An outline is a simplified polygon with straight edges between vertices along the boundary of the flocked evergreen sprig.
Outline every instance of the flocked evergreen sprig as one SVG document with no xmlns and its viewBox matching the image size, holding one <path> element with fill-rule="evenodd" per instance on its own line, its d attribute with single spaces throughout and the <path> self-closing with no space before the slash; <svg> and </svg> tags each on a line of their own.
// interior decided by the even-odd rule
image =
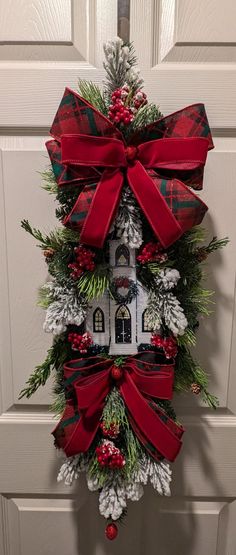
<svg viewBox="0 0 236 555">
<path fill-rule="evenodd" d="M 132 43 L 124 44 L 121 38 L 117 38 L 116 40 L 107 42 L 104 46 L 105 61 L 103 65 L 106 72 L 106 78 L 104 82 L 104 89 L 106 97 L 110 99 L 111 94 L 125 84 L 129 85 L 134 92 L 137 90 L 142 88 L 143 84 L 143 80 L 140 76 L 140 72 L 137 68 L 137 60 L 134 48 Z"/>
</svg>

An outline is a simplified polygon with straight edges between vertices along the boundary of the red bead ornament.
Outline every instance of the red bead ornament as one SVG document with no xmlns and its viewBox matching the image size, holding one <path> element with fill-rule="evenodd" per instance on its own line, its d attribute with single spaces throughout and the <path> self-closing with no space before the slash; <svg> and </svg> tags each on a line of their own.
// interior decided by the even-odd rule
<svg viewBox="0 0 236 555">
<path fill-rule="evenodd" d="M 159 263 L 165 262 L 168 258 L 168 257 L 167 253 L 163 252 L 163 249 L 160 243 L 152 242 L 148 242 L 143 248 L 141 252 L 138 256 L 137 259 L 141 264 L 145 264 L 149 262 L 156 261 L 161 262 Z"/>
<path fill-rule="evenodd" d="M 176 357 L 178 350 L 177 343 L 176 339 L 172 336 L 166 337 L 162 337 L 161 335 L 157 334 L 153 334 L 151 338 L 151 344 L 156 347 L 158 348 L 162 348 L 164 351 L 166 358 L 172 358 Z"/>
<path fill-rule="evenodd" d="M 112 439 L 115 439 L 119 434 L 119 425 L 114 423 L 111 423 L 109 427 L 107 428 L 105 424 L 105 422 L 101 422 L 100 427 L 104 436 L 104 437 L 108 437 Z"/>
<path fill-rule="evenodd" d="M 93 343 L 93 341 L 91 335 L 87 332 L 83 333 L 85 334 L 70 333 L 68 336 L 68 340 L 72 343 L 72 349 L 78 351 L 82 354 L 86 354 L 88 350 L 88 349 Z"/>
<path fill-rule="evenodd" d="M 108 440 L 103 440 L 101 444 L 96 449 L 97 460 L 100 466 L 104 467 L 108 467 L 112 469 L 121 469 L 125 464 L 125 458 L 119 449 L 115 446 L 113 442 Z"/>
<path fill-rule="evenodd" d="M 77 248 L 76 246 L 74 250 L 75 256 L 75 262 L 68 265 L 68 266 L 72 271 L 71 276 L 73 279 L 77 279 L 86 271 L 93 271 L 95 268 L 95 263 L 94 261 L 95 253 L 89 249 L 86 248 L 80 245 Z"/>
<path fill-rule="evenodd" d="M 116 366 L 114 365 L 111 370 L 111 373 L 112 377 L 115 381 L 119 381 L 121 378 L 123 374 L 122 368 L 118 366 Z"/>
<path fill-rule="evenodd" d="M 126 147 L 125 152 L 126 158 L 128 162 L 132 162 L 137 158 L 138 154 L 138 148 L 132 145 Z"/>
<path fill-rule="evenodd" d="M 106 526 L 105 533 L 106 538 L 110 540 L 114 540 L 117 537 L 118 533 L 118 529 L 115 523 L 111 523 Z"/>
</svg>

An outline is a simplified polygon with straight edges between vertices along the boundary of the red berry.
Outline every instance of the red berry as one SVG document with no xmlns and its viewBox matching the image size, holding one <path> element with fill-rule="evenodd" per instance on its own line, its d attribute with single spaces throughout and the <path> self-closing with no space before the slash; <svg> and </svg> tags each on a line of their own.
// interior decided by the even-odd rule
<svg viewBox="0 0 236 555">
<path fill-rule="evenodd" d="M 114 540 L 117 536 L 118 532 L 118 529 L 115 523 L 111 523 L 107 525 L 105 531 L 106 538 L 110 540 Z"/>
<path fill-rule="evenodd" d="M 120 380 L 122 376 L 123 372 L 121 368 L 117 366 L 114 365 L 111 370 L 111 374 L 113 379 L 116 381 Z"/>
</svg>

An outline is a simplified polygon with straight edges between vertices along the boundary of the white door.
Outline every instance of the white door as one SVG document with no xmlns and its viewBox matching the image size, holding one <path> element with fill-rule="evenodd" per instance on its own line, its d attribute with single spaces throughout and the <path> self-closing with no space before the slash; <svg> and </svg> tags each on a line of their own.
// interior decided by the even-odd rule
<svg viewBox="0 0 236 555">
<path fill-rule="evenodd" d="M 129 555 L 236 555 L 236 415 L 236 372 L 236 328 L 233 324 L 234 310 L 236 230 L 235 210 L 236 187 L 236 24 L 236 0 L 130 0 L 130 37 L 134 41 L 149 98 L 159 104 L 164 114 L 198 101 L 204 101 L 213 131 L 216 148 L 208 157 L 203 196 L 211 209 L 205 221 L 211 235 L 230 236 L 231 242 L 224 252 L 211 257 L 209 283 L 216 291 L 215 315 L 207 322 L 202 322 L 198 352 L 211 377 L 211 390 L 220 398 L 220 409 L 216 414 L 201 406 L 190 396 L 176 400 L 178 413 L 187 429 L 182 452 L 174 468 L 173 498 L 163 499 L 147 490 L 143 502 L 130 504 L 127 526 L 121 527 L 119 538 L 112 545 L 104 539 L 104 520 L 98 516 L 96 495 L 89 494 L 83 483 L 74 490 L 56 483 L 55 477 L 59 464 L 50 433 L 55 423 L 47 409 L 50 385 L 29 400 L 18 401 L 18 394 L 33 367 L 43 359 L 51 338 L 41 332 L 43 315 L 35 306 L 37 289 L 46 277 L 46 269 L 40 252 L 20 227 L 20 220 L 27 216 L 35 226 L 48 230 L 54 225 L 54 204 L 49 195 L 41 189 L 39 172 L 48 163 L 44 147 L 45 139 L 65 86 L 76 88 L 78 76 L 102 82 L 102 41 L 117 35 L 117 8 L 129 3 L 112 0 L 0 0 L 0 189 L 1 263 L 0 286 L 1 363 L 0 470 L 0 555 L 103 555 L 123 553 Z M 127 32 L 127 26 L 124 19 L 120 27 Z"/>
</svg>

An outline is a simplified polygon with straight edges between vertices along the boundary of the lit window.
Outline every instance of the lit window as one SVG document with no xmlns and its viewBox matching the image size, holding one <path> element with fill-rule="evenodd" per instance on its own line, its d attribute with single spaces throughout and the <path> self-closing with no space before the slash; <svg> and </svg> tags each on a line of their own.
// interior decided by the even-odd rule
<svg viewBox="0 0 236 555">
<path fill-rule="evenodd" d="M 117 248 L 115 256 L 115 265 L 118 266 L 129 266 L 130 262 L 130 255 L 129 250 L 125 245 L 121 245 Z"/>
<path fill-rule="evenodd" d="M 129 310 L 127 306 L 126 305 L 122 305 L 120 306 L 119 306 L 116 312 L 115 319 L 115 342 L 118 343 L 131 343 L 131 315 Z"/>
<path fill-rule="evenodd" d="M 105 331 L 105 327 L 104 314 L 102 310 L 98 307 L 94 312 L 93 317 L 93 331 L 96 332 L 103 332 Z"/>
<path fill-rule="evenodd" d="M 151 326 L 150 325 L 148 318 L 148 316 L 147 309 L 145 309 L 142 314 L 142 331 L 145 332 L 149 332 L 153 331 Z"/>
<path fill-rule="evenodd" d="M 116 318 L 119 319 L 130 319 L 130 313 L 128 307 L 124 305 L 123 305 L 119 307 L 116 313 Z"/>
</svg>

